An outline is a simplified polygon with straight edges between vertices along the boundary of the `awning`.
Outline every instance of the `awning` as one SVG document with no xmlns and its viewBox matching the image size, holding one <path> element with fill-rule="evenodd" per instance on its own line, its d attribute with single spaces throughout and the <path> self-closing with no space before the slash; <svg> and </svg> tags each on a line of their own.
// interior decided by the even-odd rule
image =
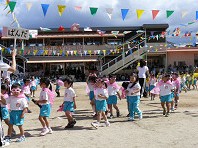
<svg viewBox="0 0 198 148">
<path fill-rule="evenodd" d="M 30 61 L 32 60 L 28 61 L 26 62 L 28 63 L 76 63 L 80 62 L 78 63 L 83 62 L 96 62 L 99 60 L 95 59 L 84 59 L 80 60 L 40 60 L 32 61 L 34 60 Z"/>
</svg>

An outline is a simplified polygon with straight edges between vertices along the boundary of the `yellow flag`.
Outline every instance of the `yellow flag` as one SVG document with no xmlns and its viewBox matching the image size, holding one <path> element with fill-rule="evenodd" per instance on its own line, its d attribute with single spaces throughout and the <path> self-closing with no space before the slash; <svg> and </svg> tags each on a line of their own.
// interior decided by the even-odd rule
<svg viewBox="0 0 198 148">
<path fill-rule="evenodd" d="M 59 52 L 61 56 L 63 52 L 63 51 L 62 48 Z"/>
<path fill-rule="evenodd" d="M 66 7 L 65 5 L 58 5 L 58 12 L 61 17 Z"/>
<path fill-rule="evenodd" d="M 137 15 L 137 17 L 139 20 L 144 12 L 144 10 L 137 9 L 136 11 Z"/>
</svg>

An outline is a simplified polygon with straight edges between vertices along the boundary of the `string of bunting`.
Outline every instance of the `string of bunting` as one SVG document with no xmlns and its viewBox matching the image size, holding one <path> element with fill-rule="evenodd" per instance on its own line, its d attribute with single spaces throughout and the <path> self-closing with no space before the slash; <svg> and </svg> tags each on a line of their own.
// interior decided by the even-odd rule
<svg viewBox="0 0 198 148">
<path fill-rule="evenodd" d="M 12 1 L 6 0 L 5 7 L 4 11 L 8 6 L 10 9 L 8 13 L 13 13 L 15 8 L 16 7 L 18 2 L 14 1 Z M 50 4 L 48 4 L 44 3 L 46 4 L 41 4 L 41 8 L 43 12 L 44 17 L 46 16 L 49 8 L 50 8 Z M 62 16 L 66 9 L 66 5 L 57 5 L 57 10 L 59 15 Z M 127 16 L 127 15 L 130 10 L 131 9 L 123 9 L 122 7 L 121 11 L 121 15 L 123 22 Z M 109 18 L 110 19 L 112 19 L 113 11 L 115 9 L 111 8 L 105 8 L 105 11 Z M 90 13 L 93 16 L 95 16 L 97 13 L 99 9 L 100 8 L 94 7 L 89 7 Z M 160 12 L 162 11 L 160 10 L 151 10 L 152 19 L 155 20 Z M 144 14 L 145 10 L 140 9 L 136 9 L 137 19 L 141 19 L 142 15 Z M 174 13 L 176 11 L 172 10 L 166 10 L 166 18 L 167 18 L 171 17 Z M 25 4 L 28 12 L 29 11 L 30 11 L 34 3 L 28 2 L 26 3 Z M 181 18 L 183 18 L 187 16 L 188 15 L 188 11 L 184 10 L 185 11 L 181 11 Z M 82 9 L 82 6 L 73 6 L 74 10 L 79 11 L 83 10 Z M 195 19 L 198 20 L 198 11 L 196 11 L 195 14 Z"/>
</svg>

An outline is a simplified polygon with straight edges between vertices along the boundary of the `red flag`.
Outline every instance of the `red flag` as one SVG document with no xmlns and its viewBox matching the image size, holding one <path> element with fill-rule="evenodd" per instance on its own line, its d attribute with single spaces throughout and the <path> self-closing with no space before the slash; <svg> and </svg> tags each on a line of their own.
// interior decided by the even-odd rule
<svg viewBox="0 0 198 148">
<path fill-rule="evenodd" d="M 155 19 L 159 12 L 159 10 L 152 10 L 153 21 Z"/>
<path fill-rule="evenodd" d="M 65 30 L 63 26 L 60 26 L 58 29 L 58 31 L 64 31 Z"/>
</svg>

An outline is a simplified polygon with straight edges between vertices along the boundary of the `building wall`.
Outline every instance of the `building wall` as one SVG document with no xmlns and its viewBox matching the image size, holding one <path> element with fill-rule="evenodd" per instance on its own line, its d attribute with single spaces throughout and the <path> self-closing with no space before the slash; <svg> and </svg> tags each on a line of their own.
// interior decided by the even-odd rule
<svg viewBox="0 0 198 148">
<path fill-rule="evenodd" d="M 168 57 L 167 55 L 168 59 L 168 65 L 174 65 L 174 63 L 175 61 L 177 66 L 178 64 L 178 62 L 181 61 L 186 61 L 184 62 L 188 65 L 190 65 L 194 66 L 194 55 L 197 54 L 198 54 L 198 52 L 192 52 L 182 51 L 178 52 L 174 51 L 176 52 L 168 52 Z"/>
</svg>

